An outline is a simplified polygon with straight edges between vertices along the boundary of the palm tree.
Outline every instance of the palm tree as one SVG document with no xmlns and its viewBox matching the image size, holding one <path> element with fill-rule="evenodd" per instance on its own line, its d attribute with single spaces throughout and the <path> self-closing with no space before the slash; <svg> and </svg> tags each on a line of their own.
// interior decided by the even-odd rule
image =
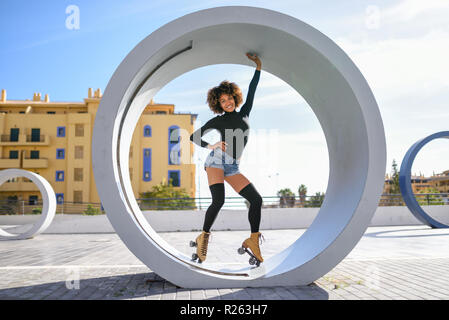
<svg viewBox="0 0 449 320">
<path fill-rule="evenodd" d="M 298 189 L 299 199 L 300 197 L 300 203 L 303 205 L 305 203 L 307 192 L 307 187 L 303 184 L 301 184 Z"/>
<path fill-rule="evenodd" d="M 286 188 L 282 189 L 277 192 L 277 196 L 280 197 L 280 207 L 282 208 L 286 206 L 291 207 L 295 206 L 294 205 L 295 199 L 295 194 L 289 188 Z"/>
</svg>

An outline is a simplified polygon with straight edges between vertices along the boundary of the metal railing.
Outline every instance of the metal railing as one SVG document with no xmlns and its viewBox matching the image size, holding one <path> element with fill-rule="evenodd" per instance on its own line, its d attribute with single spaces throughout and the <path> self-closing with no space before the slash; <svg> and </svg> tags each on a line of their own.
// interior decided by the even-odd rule
<svg viewBox="0 0 449 320">
<path fill-rule="evenodd" d="M 3 142 L 18 142 L 19 138 L 18 136 L 14 136 L 13 140 L 11 140 L 11 135 L 2 134 L 1 136 L 0 134 L 0 141 Z"/>
<path fill-rule="evenodd" d="M 30 201 L 18 200 L 0 200 L 0 215 L 20 215 L 37 214 L 41 214 L 42 209 L 43 205 L 42 201 L 35 201 L 31 204 Z M 91 215 L 104 214 L 104 211 L 100 203 L 86 203 L 68 202 L 65 202 L 57 204 L 56 213 L 59 214 L 82 214 Z"/>
<path fill-rule="evenodd" d="M 212 197 L 202 197 L 200 198 L 140 198 L 136 200 L 141 210 L 206 210 L 212 202 Z M 322 205 L 323 197 L 316 196 L 289 196 L 285 197 L 273 196 L 263 196 L 263 208 L 318 208 Z M 30 205 L 29 201 L 17 200 L 0 200 L 0 214 L 39 214 L 42 207 L 41 200 Z M 57 205 L 56 214 L 84 214 L 89 215 L 104 214 L 104 210 L 100 203 L 86 203 L 64 202 Z M 428 194 L 415 194 L 415 197 L 420 205 L 449 205 L 449 193 L 430 193 Z M 249 207 L 249 203 L 243 197 L 226 197 L 222 209 L 234 210 L 237 209 L 245 209 Z M 383 194 L 380 199 L 379 206 L 406 206 L 400 194 Z"/>
<path fill-rule="evenodd" d="M 26 135 L 26 142 L 45 142 L 45 135 L 35 135 L 37 136 L 31 135 Z"/>
</svg>

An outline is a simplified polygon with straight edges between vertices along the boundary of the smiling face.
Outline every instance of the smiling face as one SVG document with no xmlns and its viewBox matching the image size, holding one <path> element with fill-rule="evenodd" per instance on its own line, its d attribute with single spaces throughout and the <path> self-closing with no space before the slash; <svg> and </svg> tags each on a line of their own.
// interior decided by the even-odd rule
<svg viewBox="0 0 449 320">
<path fill-rule="evenodd" d="M 220 104 L 222 108 L 225 112 L 232 112 L 234 111 L 236 107 L 235 105 L 235 101 L 232 95 L 226 94 L 222 94 L 219 99 Z"/>
</svg>

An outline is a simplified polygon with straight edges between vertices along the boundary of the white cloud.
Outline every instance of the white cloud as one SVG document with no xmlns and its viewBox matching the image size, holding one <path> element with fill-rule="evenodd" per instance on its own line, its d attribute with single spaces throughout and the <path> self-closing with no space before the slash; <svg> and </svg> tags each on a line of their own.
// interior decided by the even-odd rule
<svg viewBox="0 0 449 320">
<path fill-rule="evenodd" d="M 382 10 L 382 18 L 389 19 L 393 21 L 405 22 L 413 20 L 421 15 L 430 13 L 433 14 L 436 12 L 441 12 L 441 10 L 449 9 L 449 1 L 445 0 L 428 0 L 424 1 L 420 0 L 403 0 L 403 1 L 384 10 Z"/>
<path fill-rule="evenodd" d="M 408 95 L 430 95 L 437 91 L 449 88 L 449 64 L 447 60 L 449 53 L 449 30 L 433 30 L 422 36 L 413 38 L 391 39 L 372 41 L 355 42 L 342 37 L 336 41 L 348 54 L 360 69 L 375 92 L 386 98 Z"/>
</svg>

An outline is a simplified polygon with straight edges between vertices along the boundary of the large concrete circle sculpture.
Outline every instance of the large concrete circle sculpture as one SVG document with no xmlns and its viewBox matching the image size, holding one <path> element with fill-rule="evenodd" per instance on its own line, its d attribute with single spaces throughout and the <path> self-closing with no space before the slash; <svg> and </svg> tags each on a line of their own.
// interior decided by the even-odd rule
<svg viewBox="0 0 449 320">
<path fill-rule="evenodd" d="M 327 273 L 349 253 L 361 238 L 375 212 L 383 186 L 386 163 L 386 149 L 383 125 L 376 101 L 365 79 L 351 60 L 334 42 L 312 27 L 290 16 L 266 9 L 238 6 L 207 9 L 189 14 L 164 25 L 144 39 L 126 56 L 112 76 L 106 88 L 96 116 L 93 140 L 93 168 L 99 194 L 111 223 L 120 237 L 131 251 L 154 272 L 179 286 L 189 288 L 218 288 L 302 285 L 310 283 Z M 263 71 L 272 73 L 286 82 L 305 98 L 320 122 L 327 141 L 330 163 L 329 181 L 325 199 L 319 213 L 307 231 L 289 247 L 268 259 L 257 269 L 226 270 L 206 264 L 201 265 L 191 262 L 189 256 L 174 249 L 155 232 L 144 217 L 133 195 L 129 174 L 128 156 L 133 130 L 145 106 L 160 89 L 174 78 L 200 67 L 216 64 L 239 64 L 254 67 L 244 54 L 249 51 L 257 53 L 263 62 Z"/>
<path fill-rule="evenodd" d="M 441 131 L 443 132 L 438 132 L 419 140 L 410 147 L 403 159 L 401 164 L 399 178 L 399 184 L 402 196 L 407 206 L 412 213 L 420 222 L 433 228 L 449 228 L 449 226 L 439 222 L 427 214 L 419 204 L 415 198 L 411 183 L 411 171 L 413 163 L 418 153 L 426 144 L 435 139 L 442 138 L 449 138 L 449 131 Z"/>
<path fill-rule="evenodd" d="M 56 197 L 53 188 L 47 180 L 38 174 L 28 171 L 20 169 L 8 169 L 0 171 L 0 185 L 10 179 L 18 177 L 24 177 L 29 179 L 36 184 L 41 194 L 43 202 L 42 212 L 38 221 L 27 231 L 20 234 L 12 234 L 3 230 L 0 227 L 0 237 L 10 239 L 29 239 L 45 231 L 51 223 L 55 215 L 57 203 L 56 202 Z"/>
</svg>

